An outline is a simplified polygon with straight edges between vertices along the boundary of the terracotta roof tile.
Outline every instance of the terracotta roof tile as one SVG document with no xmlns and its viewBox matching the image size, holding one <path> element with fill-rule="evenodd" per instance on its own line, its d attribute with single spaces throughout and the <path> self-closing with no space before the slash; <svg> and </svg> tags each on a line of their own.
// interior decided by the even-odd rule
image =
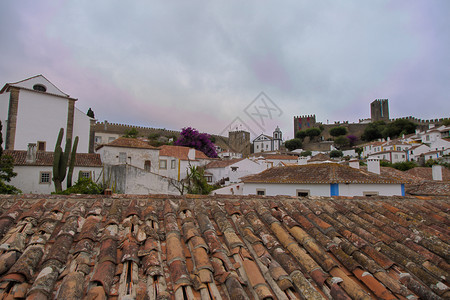
<svg viewBox="0 0 450 300">
<path fill-rule="evenodd" d="M 136 138 L 130 138 L 120 137 L 107 144 L 100 145 L 96 150 L 98 150 L 101 148 L 106 146 L 111 147 L 120 147 L 129 148 L 148 149 L 152 149 L 157 150 L 158 148 L 151 146 L 149 143 Z"/>
<path fill-rule="evenodd" d="M 183 160 L 189 160 L 188 156 L 190 147 L 178 146 L 164 145 L 162 146 L 161 146 L 159 155 L 161 156 L 165 156 L 174 157 Z M 196 160 L 201 159 L 211 159 L 207 156 L 202 152 L 198 150 L 195 150 L 195 158 Z"/>
<path fill-rule="evenodd" d="M 27 151 L 23 150 L 4 150 L 4 154 L 12 156 L 14 160 L 14 164 L 18 166 L 53 166 L 53 152 L 49 152 L 39 151 L 36 152 L 36 162 L 27 162 Z M 77 153 L 76 155 L 75 166 L 83 167 L 101 167 L 102 163 L 99 154 L 89 153 Z"/>
<path fill-rule="evenodd" d="M 448 225 L 450 221 L 448 198 L 417 199 L 412 197 L 396 198 L 347 199 L 239 196 L 193 198 L 148 196 L 119 196 L 115 198 L 49 195 L 44 199 L 34 196 L 0 196 L 0 225 L 4 223 L 0 244 L 0 296 L 36 299 L 45 298 L 77 299 L 93 297 L 106 298 L 129 297 L 178 297 L 253 298 L 308 298 L 319 299 L 380 298 L 384 299 L 407 298 L 435 299 L 449 297 L 449 264 Z"/>
<path fill-rule="evenodd" d="M 213 168 L 223 168 L 233 164 L 242 160 L 244 159 L 242 158 L 236 158 L 238 159 L 220 160 L 216 160 L 212 161 L 205 166 L 206 169 Z"/>
<path fill-rule="evenodd" d="M 321 164 L 303 165 L 276 167 L 268 169 L 258 174 L 247 176 L 243 178 L 243 182 L 254 183 L 402 183 L 404 182 L 393 177 L 381 176 L 373 173 L 367 172 L 342 165 L 334 163 L 325 163 Z"/>
</svg>

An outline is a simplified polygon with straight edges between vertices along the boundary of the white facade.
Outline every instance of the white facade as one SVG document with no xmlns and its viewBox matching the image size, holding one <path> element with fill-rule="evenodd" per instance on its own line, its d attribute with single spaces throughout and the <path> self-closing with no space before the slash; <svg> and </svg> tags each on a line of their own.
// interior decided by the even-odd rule
<svg viewBox="0 0 450 300">
<path fill-rule="evenodd" d="M 14 143 L 8 148 L 12 150 L 27 150 L 29 143 L 39 143 L 45 147 L 40 150 L 51 151 L 54 149 L 60 128 L 64 128 L 65 132 L 64 139 L 67 137 L 69 112 L 69 107 L 77 100 L 62 92 L 42 75 L 39 75 L 17 83 L 6 84 L 0 95 L 0 117 L 3 127 L 3 142 L 2 146 L 6 149 L 7 123 L 11 94 L 11 89 L 19 89 L 17 105 L 17 112 L 14 139 Z M 77 135 L 79 136 L 78 153 L 85 153 L 89 152 L 90 124 L 91 119 L 85 114 L 74 108 L 72 141 Z M 45 88 L 46 92 L 33 89 L 38 85 Z"/>
<path fill-rule="evenodd" d="M 130 147 L 120 147 L 104 145 L 97 151 L 100 155 L 103 164 L 108 165 L 117 165 L 126 164 L 134 166 L 151 172 L 158 173 L 158 165 L 159 149 L 128 148 Z"/>
<path fill-rule="evenodd" d="M 254 153 L 267 152 L 273 151 L 272 147 L 273 145 L 273 139 L 269 136 L 262 134 L 256 138 L 255 139 L 253 142 L 254 148 Z"/>
<path fill-rule="evenodd" d="M 407 160 L 410 161 L 418 161 L 420 156 L 425 153 L 430 152 L 430 147 L 424 144 L 422 144 L 420 145 L 414 146 L 407 150 Z"/>
<path fill-rule="evenodd" d="M 42 194 L 50 194 L 56 191 L 52 180 L 51 179 L 53 175 L 53 166 L 15 166 L 14 170 L 17 174 L 17 176 L 12 178 L 10 183 L 8 183 L 22 190 L 23 193 Z M 72 184 L 75 184 L 78 179 L 78 175 L 80 171 L 85 172 L 90 172 L 92 180 L 96 181 L 100 175 L 102 171 L 102 167 L 78 167 L 76 166 L 73 173 Z M 50 181 L 45 183 L 41 183 L 41 175 L 43 172 L 50 173 Z M 63 189 L 66 189 L 66 185 L 67 177 L 62 183 Z"/>
<path fill-rule="evenodd" d="M 236 183 L 241 181 L 240 178 L 246 176 L 259 173 L 267 168 L 265 164 L 261 164 L 257 162 L 253 161 L 249 159 L 244 159 L 224 167 L 207 168 L 206 171 L 212 174 L 212 182 L 215 183 L 225 178 L 229 178 L 228 183 Z"/>
<path fill-rule="evenodd" d="M 235 184 L 229 185 L 215 190 L 210 193 L 213 195 L 243 195 L 243 188 L 244 184 L 242 183 L 237 183 Z"/>
<path fill-rule="evenodd" d="M 333 196 L 345 196 L 351 197 L 358 196 L 373 196 L 377 195 L 382 196 L 404 196 L 404 188 L 402 184 L 338 184 L 337 195 L 336 192 L 336 188 L 334 188 L 334 195 L 333 194 L 333 189 L 330 184 L 282 184 L 278 183 L 274 184 L 264 183 L 245 183 L 243 193 L 245 195 L 256 195 L 264 193 L 264 195 L 273 196 L 281 195 L 292 196 L 297 196 L 305 194 L 309 196 L 324 196 L 328 197 Z"/>
<path fill-rule="evenodd" d="M 180 193 L 175 187 L 175 182 L 168 178 L 131 165 L 124 165 L 109 166 L 105 167 L 105 176 L 111 179 L 115 186 L 118 193 L 143 195 L 148 194 L 166 194 L 179 195 Z"/>
<path fill-rule="evenodd" d="M 384 160 L 388 161 L 392 163 L 403 162 L 407 160 L 406 157 L 406 152 L 404 151 L 385 151 L 383 152 L 375 153 L 368 156 L 368 158 L 377 158 L 381 160 Z"/>
</svg>

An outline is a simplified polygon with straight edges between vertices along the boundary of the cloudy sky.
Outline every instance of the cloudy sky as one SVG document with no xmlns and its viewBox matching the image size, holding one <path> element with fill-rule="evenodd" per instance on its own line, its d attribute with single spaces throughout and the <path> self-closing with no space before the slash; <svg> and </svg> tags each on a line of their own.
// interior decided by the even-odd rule
<svg viewBox="0 0 450 300">
<path fill-rule="evenodd" d="M 258 134 L 264 131 L 269 135 L 278 124 L 286 137 L 293 138 L 293 115 L 315 114 L 318 121 L 325 123 L 340 120 L 353 122 L 370 116 L 370 101 L 388 97 L 391 117 L 414 116 L 425 119 L 450 116 L 450 17 L 450 0 L 377 0 L 363 1 L 359 0 L 230 1 L 149 1 L 88 0 L 68 1 L 5 0 L 0 3 L 0 84 L 18 81 L 41 73 L 63 91 L 78 99 L 77 106 L 82 112 L 92 107 L 98 120 L 180 130 L 184 126 L 193 126 L 201 131 L 218 134 L 239 123 Z M 256 98 L 263 91 L 270 99 Z M 265 109 L 261 101 L 266 101 Z"/>
</svg>

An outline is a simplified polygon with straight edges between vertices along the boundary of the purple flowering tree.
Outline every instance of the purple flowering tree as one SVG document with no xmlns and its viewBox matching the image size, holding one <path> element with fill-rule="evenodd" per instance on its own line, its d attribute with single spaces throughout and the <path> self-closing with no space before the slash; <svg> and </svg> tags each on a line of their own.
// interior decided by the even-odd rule
<svg viewBox="0 0 450 300">
<path fill-rule="evenodd" d="M 349 140 L 349 143 L 351 147 L 355 145 L 355 144 L 358 140 L 358 137 L 354 135 L 347 135 L 347 139 Z"/>
<path fill-rule="evenodd" d="M 210 139 L 210 135 L 205 133 L 199 133 L 195 128 L 187 127 L 182 129 L 180 136 L 173 144 L 179 146 L 184 146 L 194 148 L 202 152 L 209 157 L 214 158 L 218 157 L 214 143 Z"/>
</svg>

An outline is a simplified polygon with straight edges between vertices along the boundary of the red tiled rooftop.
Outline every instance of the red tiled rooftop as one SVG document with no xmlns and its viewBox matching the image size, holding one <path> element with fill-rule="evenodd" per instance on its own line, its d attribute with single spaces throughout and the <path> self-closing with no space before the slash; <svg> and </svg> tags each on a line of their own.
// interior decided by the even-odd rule
<svg viewBox="0 0 450 300">
<path fill-rule="evenodd" d="M 191 149 L 192 148 L 181 146 L 164 145 L 160 147 L 160 156 L 164 156 L 175 157 L 182 160 L 188 160 L 189 149 Z M 211 159 L 207 156 L 202 152 L 198 150 L 195 150 L 195 159 Z"/>
<path fill-rule="evenodd" d="M 0 196 L 0 299 L 115 299 L 119 298 L 150 299 L 425 299 L 450 298 L 449 275 L 450 205 L 449 198 L 393 198 L 385 197 L 348 199 L 238 196 L 217 197 L 181 197 L 157 195 L 137 196 L 125 195 L 108 198 L 101 196 L 46 196 L 23 195 L 19 196 Z"/>
<path fill-rule="evenodd" d="M 383 175 L 379 175 L 369 172 L 334 163 L 323 163 L 321 164 L 300 165 L 277 167 L 268 169 L 258 174 L 247 176 L 243 178 L 243 182 L 256 183 L 338 183 L 403 183 L 403 181 L 397 178 Z"/>
<path fill-rule="evenodd" d="M 235 158 L 237 159 L 222 160 L 218 160 L 212 161 L 205 166 L 206 169 L 211 168 L 223 168 L 243 160 L 243 158 Z"/>
<path fill-rule="evenodd" d="M 406 171 L 404 172 L 408 174 L 414 176 L 423 180 L 432 180 L 432 168 L 426 167 L 416 167 L 414 168 Z M 447 167 L 442 167 L 442 177 L 443 181 L 450 181 L 450 171 Z"/>
<path fill-rule="evenodd" d="M 23 150 L 4 150 L 4 155 L 11 155 L 14 160 L 14 165 L 19 166 L 52 166 L 54 153 L 52 152 L 36 151 L 36 161 L 31 163 L 26 160 L 27 155 L 27 151 Z M 75 166 L 92 167 L 101 167 L 102 163 L 99 154 L 89 153 L 77 153 L 76 155 Z"/>
<path fill-rule="evenodd" d="M 104 145 L 100 145 L 97 149 L 97 150 L 105 146 L 116 147 L 134 148 L 147 149 L 159 149 L 150 145 L 146 142 L 136 138 L 130 138 L 120 137 L 109 143 Z"/>
</svg>

